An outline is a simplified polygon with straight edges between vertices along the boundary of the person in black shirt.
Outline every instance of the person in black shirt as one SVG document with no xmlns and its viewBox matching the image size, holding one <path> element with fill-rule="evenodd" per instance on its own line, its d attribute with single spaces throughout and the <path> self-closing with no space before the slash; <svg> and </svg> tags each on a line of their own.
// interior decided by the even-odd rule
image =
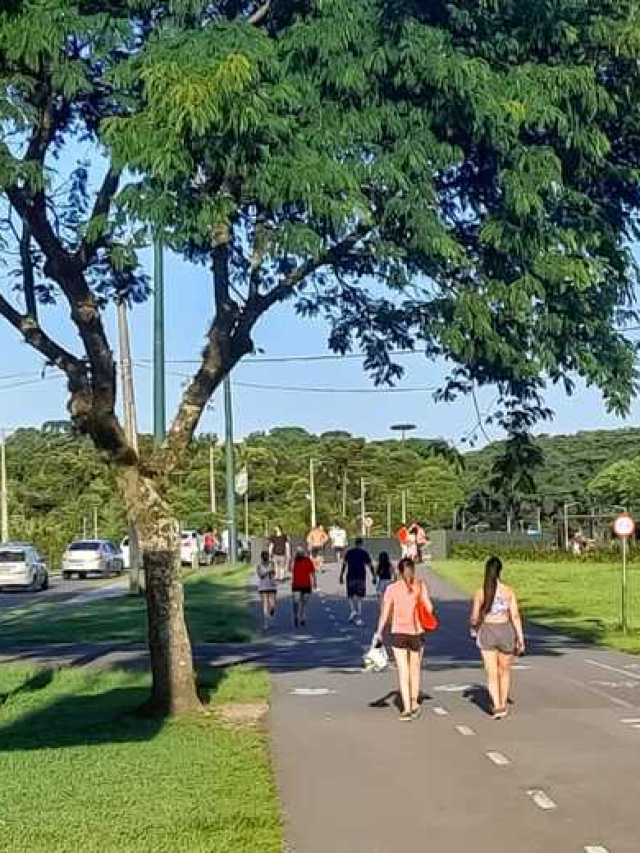
<svg viewBox="0 0 640 853">
<path fill-rule="evenodd" d="M 357 625 L 362 625 L 361 613 L 362 609 L 362 600 L 366 595 L 366 581 L 367 567 L 370 571 L 373 580 L 375 583 L 375 575 L 370 555 L 363 547 L 363 538 L 356 538 L 354 547 L 349 549 L 345 554 L 340 577 L 340 584 L 344 583 L 346 574 L 346 590 L 350 605 L 349 622 L 355 621 Z"/>
<path fill-rule="evenodd" d="M 280 526 L 276 526 L 274 532 L 269 541 L 269 556 L 275 565 L 276 573 L 276 580 L 280 581 L 284 581 L 288 575 L 291 562 L 291 545 L 289 537 L 285 534 Z"/>
</svg>

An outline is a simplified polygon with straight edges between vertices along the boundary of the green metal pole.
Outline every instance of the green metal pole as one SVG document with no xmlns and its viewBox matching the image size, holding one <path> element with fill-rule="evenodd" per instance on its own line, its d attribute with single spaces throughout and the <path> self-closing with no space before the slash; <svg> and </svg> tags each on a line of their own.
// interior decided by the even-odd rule
<svg viewBox="0 0 640 853">
<path fill-rule="evenodd" d="M 160 239 L 156 237 L 154 241 L 154 440 L 157 446 L 164 441 L 166 431 L 165 363 L 164 318 L 164 278 L 163 247 Z"/>
<path fill-rule="evenodd" d="M 226 507 L 228 538 L 229 544 L 227 558 L 229 563 L 237 563 L 237 534 L 235 492 L 235 470 L 232 399 L 230 375 L 226 375 L 224 382 L 225 447 L 226 463 Z"/>
</svg>

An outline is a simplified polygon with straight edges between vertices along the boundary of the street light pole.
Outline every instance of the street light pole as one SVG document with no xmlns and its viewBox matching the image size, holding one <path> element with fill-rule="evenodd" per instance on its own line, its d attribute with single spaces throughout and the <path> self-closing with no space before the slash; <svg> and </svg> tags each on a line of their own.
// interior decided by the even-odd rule
<svg viewBox="0 0 640 853">
<path fill-rule="evenodd" d="M 160 240 L 157 236 L 154 240 L 154 440 L 156 445 L 160 445 L 164 441 L 166 429 L 165 367 L 164 314 L 164 267 L 163 248 Z"/>
<path fill-rule="evenodd" d="M 215 477 L 215 460 L 214 456 L 215 454 L 214 445 L 211 443 L 209 450 L 209 468 L 210 490 L 210 509 L 213 516 L 217 515 L 217 499 Z"/>
<path fill-rule="evenodd" d="M 360 500 L 361 522 L 361 534 L 363 538 L 366 536 L 367 527 L 366 522 L 366 486 L 364 478 L 361 478 L 360 485 Z"/>
<path fill-rule="evenodd" d="M 228 538 L 228 550 L 227 559 L 229 563 L 235 563 L 237 559 L 237 535 L 235 493 L 235 470 L 232 403 L 231 377 L 227 375 L 224 379 L 224 401 L 225 435 L 226 481 L 226 507 Z"/>
<path fill-rule="evenodd" d="M 310 490 L 309 494 L 310 498 L 311 523 L 311 527 L 315 528 L 317 523 L 316 504 L 315 481 L 315 471 L 314 460 L 310 458 L 309 467 L 309 482 Z"/>
<path fill-rule="evenodd" d="M 0 429 L 0 515 L 1 519 L 0 524 L 0 540 L 4 542 L 8 541 L 9 536 L 8 521 L 8 500 L 7 481 L 6 458 L 6 446 L 5 431 Z"/>
<path fill-rule="evenodd" d="M 407 490 L 403 488 L 401 492 L 401 514 L 402 524 L 405 525 L 407 521 Z"/>
</svg>

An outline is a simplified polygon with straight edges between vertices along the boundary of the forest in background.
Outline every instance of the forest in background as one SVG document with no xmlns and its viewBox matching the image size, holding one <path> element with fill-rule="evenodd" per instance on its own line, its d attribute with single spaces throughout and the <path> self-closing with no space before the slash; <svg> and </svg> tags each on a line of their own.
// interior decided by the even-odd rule
<svg viewBox="0 0 640 853">
<path fill-rule="evenodd" d="M 401 492 L 407 490 L 407 514 L 430 527 L 451 527 L 455 517 L 471 528 L 478 523 L 505 530 L 505 511 L 512 510 L 514 524 L 530 525 L 540 508 L 543 525 L 554 526 L 565 502 L 579 502 L 585 511 L 621 496 L 614 491 L 620 486 L 619 468 L 624 462 L 631 477 L 640 449 L 640 429 L 582 432 L 573 435 L 541 436 L 533 443 L 542 453 L 541 460 L 532 459 L 528 472 L 518 471 L 518 463 L 504 466 L 505 443 L 500 442 L 461 455 L 442 440 L 414 438 L 405 440 L 370 441 L 338 431 L 316 436 L 298 427 L 284 427 L 250 435 L 236 445 L 237 467 L 248 467 L 250 534 L 261 535 L 278 523 L 292 534 L 305 533 L 309 522 L 309 462 L 314 459 L 318 520 L 328 526 L 335 520 L 344 521 L 352 534 L 359 530 L 361 479 L 365 482 L 366 514 L 374 520 L 373 535 L 386 535 L 390 506 L 392 530 L 401 522 Z M 54 567 L 64 546 L 74 537 L 93 534 L 95 516 L 99 535 L 118 540 L 125 534 L 125 514 L 107 469 L 90 442 L 62 429 L 19 429 L 7 439 L 10 536 L 35 542 Z M 169 479 L 168 493 L 183 525 L 204 528 L 211 523 L 209 461 L 213 444 L 218 512 L 212 523 L 221 528 L 224 522 L 224 450 L 215 436 L 203 435 L 191 447 L 187 465 Z M 243 502 L 238 497 L 238 523 L 242 530 Z M 151 442 L 150 436 L 141 436 L 142 452 Z"/>
</svg>

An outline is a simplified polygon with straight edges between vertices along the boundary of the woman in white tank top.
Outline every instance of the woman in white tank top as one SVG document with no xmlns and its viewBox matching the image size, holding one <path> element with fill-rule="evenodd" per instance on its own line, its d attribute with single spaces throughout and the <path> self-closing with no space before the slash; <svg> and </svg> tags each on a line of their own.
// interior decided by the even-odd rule
<svg viewBox="0 0 640 853">
<path fill-rule="evenodd" d="M 514 590 L 499 581 L 503 563 L 496 557 L 492 557 L 486 562 L 483 588 L 477 590 L 474 597 L 470 623 L 472 634 L 476 639 L 482 655 L 487 677 L 487 687 L 492 701 L 494 719 L 501 719 L 506 716 L 511 682 L 511 667 L 515 655 L 523 654 L 525 647 L 522 623 Z"/>
</svg>

